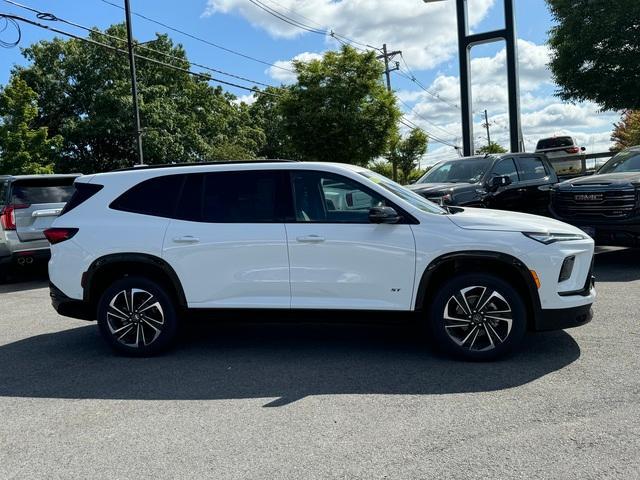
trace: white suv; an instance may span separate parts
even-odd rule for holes
[[[130,354],[149,355],[167,348],[175,338],[179,321],[195,311],[213,313],[219,309],[291,309],[415,311],[445,351],[470,359],[492,359],[514,349],[528,330],[560,329],[581,325],[592,319],[591,306],[595,298],[592,275],[593,241],[579,229],[551,219],[524,214],[469,208],[442,208],[384,177],[360,167],[337,164],[266,161],[146,167],[81,177],[75,183],[77,192],[46,235],[53,247],[49,268],[53,305],[61,315],[97,320],[102,334],[115,349]]]

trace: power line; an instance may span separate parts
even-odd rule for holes
[[[252,92],[256,94],[267,95],[280,98],[281,96],[271,92],[264,91],[216,78],[208,74],[193,71],[189,69],[176,66],[151,58],[137,54],[134,54],[136,58],[177,71],[183,72],[192,76],[224,85],[230,86]],[[0,18],[6,18],[25,23],[87,43],[120,53],[127,54],[127,51],[117,47],[99,42],[62,30],[30,20],[26,18],[15,15],[5,14],[0,14]]]
[[[193,34],[150,17],[134,11],[132,11],[132,14],[149,22],[160,26],[169,30],[226,52],[268,66],[292,73],[296,73],[294,70],[269,62],[229,48]],[[123,10],[121,9],[125,8],[108,0],[99,0],[102,2],[111,6]]]
[[[415,107],[411,107],[403,100],[399,97],[397,97],[400,102],[407,108],[409,109],[411,113],[417,116],[424,121],[428,123],[434,127],[449,135],[453,136],[455,139],[456,135],[454,133],[447,130],[431,121],[419,113],[415,111]]]
[[[15,6],[35,13],[38,19],[50,21],[59,21],[66,24],[86,31],[95,33],[100,35],[127,44],[127,40],[116,36],[108,34],[97,29],[88,27],[72,21],[64,19],[48,12],[42,12],[32,7],[10,0],[4,0],[5,2]],[[268,84],[217,69],[166,53],[149,47],[145,45],[137,44],[134,48],[160,55],[166,58],[188,63],[193,66],[209,71],[251,83],[255,85],[260,85],[266,87],[272,87],[273,85]]]
[[[409,128],[416,128],[425,131],[429,137],[429,139],[441,144],[451,147],[458,150],[460,147],[438,137],[427,131],[405,116],[403,115],[399,121],[400,123]]]
[[[7,18],[3,18],[4,22],[3,26],[0,30],[0,34],[4,33],[8,29],[10,25],[14,27],[17,33],[17,38],[13,41],[8,42],[6,41],[0,40],[0,47],[5,48],[12,48],[16,46],[20,43],[21,39],[21,31],[19,26],[14,19]]]
[[[421,89],[434,98],[456,109],[460,110],[462,108],[460,106],[447,100],[442,98],[439,94],[432,92],[417,79],[414,73],[410,68],[406,60],[402,54],[400,54],[401,59],[407,71],[408,72],[404,72],[401,68],[397,73],[418,85]]]
[[[324,36],[328,35],[343,44],[347,43],[356,48],[361,47],[372,50],[381,51],[381,49],[359,41],[337,32],[332,29],[325,29],[321,24],[299,14],[290,8],[284,7],[296,15],[310,22],[320,26],[320,29],[313,26],[295,19],[276,9],[267,5],[260,0],[248,0],[250,3],[274,17],[288,24],[308,32]]]

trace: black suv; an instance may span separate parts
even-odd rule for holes
[[[549,215],[550,192],[552,186],[558,182],[556,173],[543,154],[521,153],[482,156],[463,158],[441,162],[435,166],[414,184],[408,188],[435,202],[445,205],[479,207],[523,212],[541,215]]]
[[[640,247],[640,145],[623,151],[614,156],[593,175],[569,180],[557,185],[552,191],[552,213],[556,218],[579,227],[596,240],[597,244],[603,245]]]

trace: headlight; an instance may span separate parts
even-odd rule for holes
[[[585,235],[577,234],[555,233],[545,233],[525,232],[521,232],[526,236],[534,240],[547,245],[557,242],[583,240],[587,238]]]

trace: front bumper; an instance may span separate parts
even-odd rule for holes
[[[84,320],[96,320],[96,313],[85,301],[70,298],[66,295],[51,282],[49,284],[50,294],[52,305],[59,315]]]
[[[578,327],[589,323],[593,317],[592,304],[582,306],[564,309],[553,309],[541,310],[537,313],[534,324],[534,330],[539,332],[542,331],[550,331]]]

